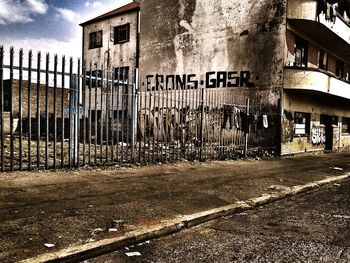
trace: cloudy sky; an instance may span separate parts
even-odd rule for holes
[[[16,48],[32,49],[35,51],[39,50],[46,52],[61,54],[65,54],[69,56],[77,57],[81,57],[81,44],[82,32],[79,24],[94,17],[119,7],[132,1],[130,0],[0,0],[0,44],[6,47],[13,46]]]

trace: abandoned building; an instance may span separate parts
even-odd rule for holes
[[[262,108],[270,109],[271,116],[258,116],[254,110],[249,112],[252,122],[260,118],[262,122],[261,129],[267,129],[264,140],[271,140],[270,144],[275,145],[279,154],[289,154],[312,151],[325,151],[347,150],[350,146],[350,43],[350,0],[265,0],[243,1],[141,0],[114,10],[81,24],[83,31],[83,59],[86,64],[103,65],[105,69],[114,71],[116,78],[129,78],[133,73],[134,68],[138,69],[138,86],[140,91],[190,89],[214,89],[237,96],[244,95]]]
[[[11,80],[4,80],[3,93],[4,91],[4,111],[3,115],[4,123],[4,130],[5,134],[10,134],[10,111],[12,111],[14,123],[13,131],[15,132],[19,127],[19,116],[21,111],[22,127],[24,133],[28,133],[29,127],[29,119],[31,119],[31,131],[34,135],[37,131],[38,97],[37,87],[38,88],[37,83],[31,83],[29,88],[29,84],[27,80],[23,80],[21,84],[22,93],[20,98],[19,92],[20,80],[14,80],[11,84]],[[48,103],[47,103],[49,119],[49,132],[52,133],[55,126],[53,124],[55,111],[56,113],[57,127],[59,131],[61,130],[62,110],[62,89],[57,86],[56,93],[54,87],[50,86],[47,88],[48,94]],[[39,97],[40,104],[39,102],[40,117],[42,124],[40,128],[41,134],[45,134],[45,125],[46,103],[46,85],[40,83],[39,88],[40,88]],[[64,106],[63,110],[65,117],[66,127],[68,127],[69,95],[66,90],[63,95],[64,97]],[[28,96],[30,96],[30,100],[28,100]]]

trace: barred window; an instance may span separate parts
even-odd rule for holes
[[[127,42],[130,40],[130,25],[129,23],[127,24],[115,27],[114,30],[114,44],[119,44]]]
[[[93,32],[89,34],[89,49],[99,48],[103,46],[103,40],[102,42],[103,37],[102,30],[94,32]]]

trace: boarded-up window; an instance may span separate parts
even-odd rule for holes
[[[295,112],[294,119],[294,134],[297,135],[306,135],[310,133],[310,118],[311,114],[309,113]]]
[[[94,32],[93,32],[89,34],[89,49],[99,48],[103,46],[103,37],[102,30]]]
[[[119,44],[127,42],[130,40],[130,25],[129,23],[127,24],[123,24],[125,25],[118,26],[114,28],[114,44]]]

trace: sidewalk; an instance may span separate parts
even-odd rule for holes
[[[228,206],[240,201],[258,197],[264,194],[282,191],[287,187],[302,185],[334,176],[339,176],[350,172],[350,153],[300,156],[279,159],[234,161],[205,163],[192,163],[172,164],[144,167],[120,167],[103,170],[84,170],[71,172],[27,173],[0,174],[0,215],[1,221],[0,262],[13,262],[46,253],[114,237],[120,237],[133,231],[184,215],[190,215],[216,208]],[[55,245],[48,249],[48,244]]]

